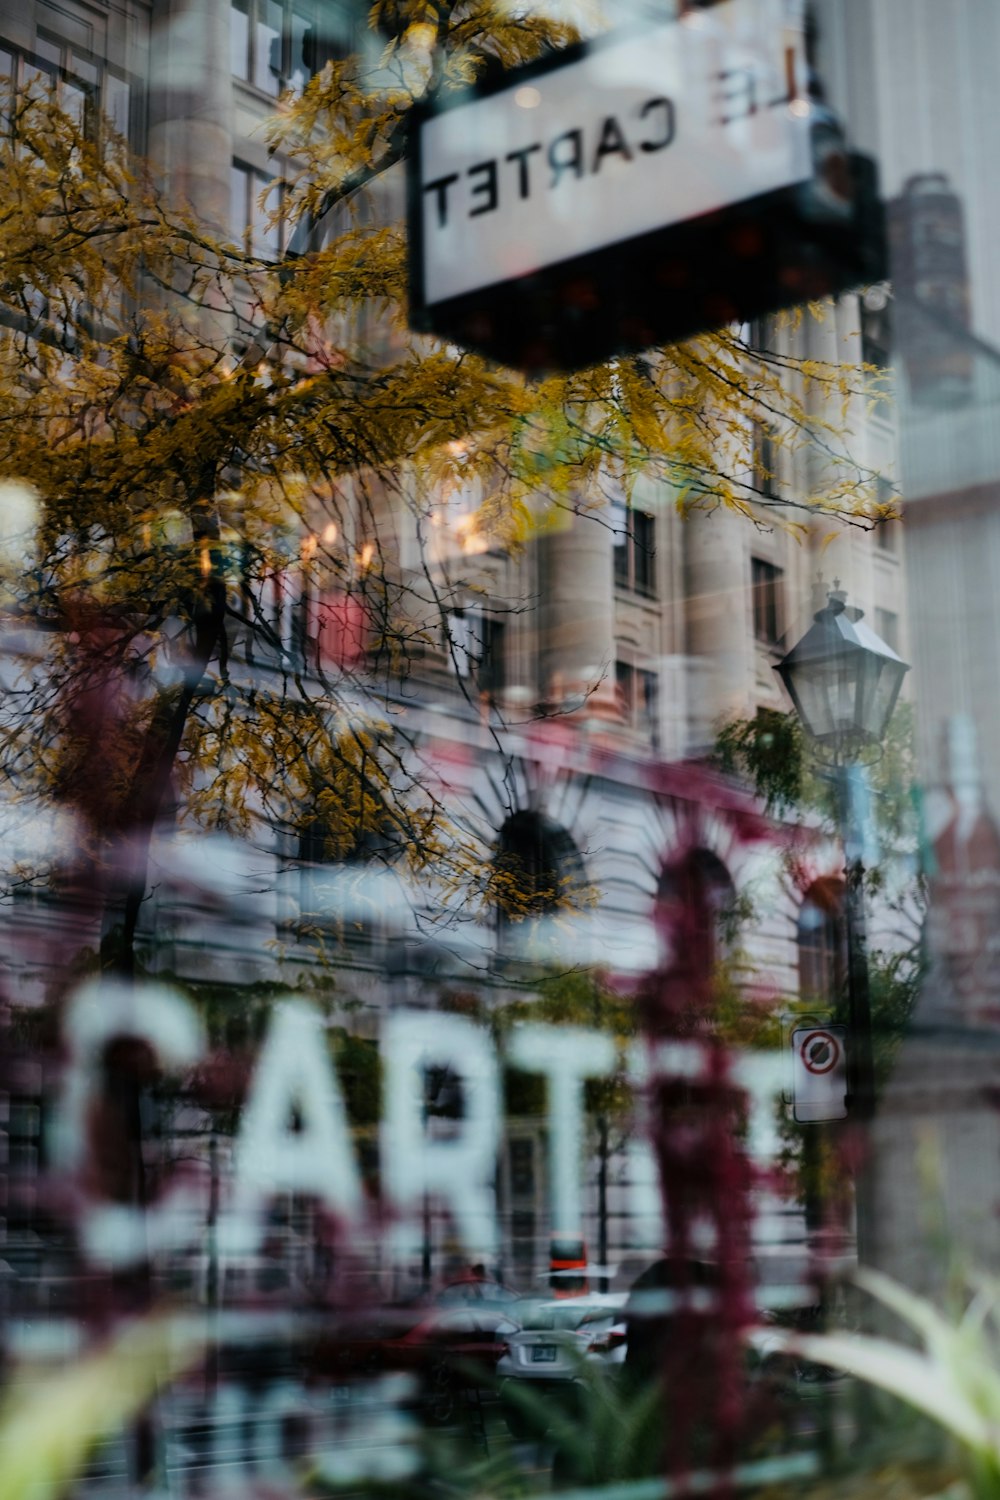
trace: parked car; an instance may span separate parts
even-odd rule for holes
[[[588,1366],[617,1372],[625,1358],[626,1332],[623,1316],[626,1293],[616,1294],[592,1294],[571,1299],[556,1298],[523,1300],[513,1311],[521,1329],[507,1336],[507,1350],[499,1358],[496,1370],[503,1413],[511,1434],[518,1439],[542,1436],[548,1424],[548,1415],[554,1408],[578,1413],[582,1404],[584,1372]],[[524,1392],[533,1392],[541,1398],[530,1411]]]
[[[811,1335],[823,1331],[828,1319],[819,1306],[804,1306],[783,1312],[765,1313],[761,1320],[761,1329],[752,1349],[752,1375],[757,1385],[784,1414],[785,1423],[800,1437],[813,1437],[833,1420],[833,1406],[843,1404],[854,1383],[853,1378],[832,1367],[817,1364],[786,1348],[786,1337],[789,1330]],[[778,1331],[773,1341],[767,1337],[768,1326]],[[828,1409],[824,1413],[814,1409],[822,1406]]]
[[[414,1375],[419,1409],[427,1421],[442,1425],[455,1419],[467,1394],[494,1387],[498,1362],[519,1328],[510,1303],[480,1301],[475,1305],[430,1306],[426,1304],[375,1307],[339,1319],[326,1327],[317,1355],[325,1373],[352,1378],[399,1372]]]

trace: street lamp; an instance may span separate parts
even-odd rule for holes
[[[826,606],[819,611],[803,637],[776,666],[806,732],[831,771],[837,792],[839,816],[845,849],[845,898],[850,1036],[848,1052],[848,1107],[851,1118],[869,1121],[874,1110],[874,1066],[863,886],[863,840],[850,783],[850,765],[877,751],[884,738],[908,666],[863,620],[862,610],[848,606],[836,580]],[[858,1259],[865,1260],[863,1237],[867,1237],[869,1205],[858,1204]],[[867,1196],[867,1186],[859,1180],[860,1196]]]
[[[825,750],[831,763],[842,766],[857,758],[866,747],[880,744],[892,714],[908,666],[863,620],[863,611],[847,606],[845,593],[835,583],[826,607],[816,614],[812,626],[776,667],[808,735]]]

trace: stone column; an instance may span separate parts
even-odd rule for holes
[[[172,206],[189,206],[209,231],[228,234],[230,217],[230,174],[232,154],[232,81],[230,63],[230,7],[226,0],[154,0],[150,57],[149,156],[161,178]]]
[[[566,514],[566,524],[539,540],[539,685],[543,700],[571,712],[577,706],[583,714],[618,718],[615,690],[613,544],[608,515],[603,511]]]
[[[746,519],[721,513],[710,514],[696,511],[683,524],[686,654],[688,661],[688,751],[701,750],[713,742],[719,722],[748,713],[750,685],[753,681],[753,644],[749,598],[749,567],[746,549]]]

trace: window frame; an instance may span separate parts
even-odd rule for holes
[[[799,998],[835,1010],[845,991],[848,978],[848,958],[845,887],[842,880],[831,877],[815,881],[803,894],[796,916],[797,981]],[[818,920],[810,922],[803,919],[808,911],[816,912]]]
[[[357,24],[349,4],[334,6],[321,0],[230,0],[230,70],[233,78],[260,95],[273,100],[288,90],[299,93],[311,77],[321,71],[326,62],[348,56],[358,43]],[[308,19],[302,32],[301,65],[296,63],[296,20]],[[235,14],[246,17],[245,39],[239,44],[233,19]],[[330,30],[324,35],[321,25],[335,20],[341,23],[342,35],[334,39]],[[275,31],[268,23],[268,11],[271,6],[280,11],[280,31]],[[279,68],[275,73],[272,61],[275,40],[278,44]],[[272,39],[268,44],[261,36],[265,31],[271,31]],[[268,58],[261,56],[266,45]],[[311,45],[305,41],[312,32]],[[311,46],[311,56],[307,55],[307,45]]]
[[[70,88],[82,96],[82,130],[87,140],[98,141],[104,119],[135,149],[142,145],[136,138],[136,90],[129,76],[100,57],[43,29],[37,33],[35,48],[31,49],[16,45],[5,38],[0,43],[0,72],[9,76],[5,100],[0,90],[0,126],[6,134],[10,129],[14,95],[28,88],[37,76],[42,76],[62,94]],[[122,121],[111,95],[124,93],[126,119]],[[44,48],[58,56],[45,56]]]
[[[573,836],[565,826],[534,808],[520,807],[505,818],[496,835],[493,860],[495,868],[505,872],[518,884],[522,910],[514,916],[502,901],[494,901],[494,910],[498,944],[501,954],[516,929],[530,930],[529,925],[549,919],[563,909],[564,902],[572,902],[573,894],[586,888],[587,872],[582,853]]]
[[[646,738],[654,749],[659,748],[659,676],[655,671],[639,665],[627,657],[618,656],[615,663],[615,686],[626,723],[629,727]]]
[[[898,654],[900,649],[900,618],[898,612],[887,609],[882,606],[876,606],[874,611],[876,632],[890,649]]]
[[[859,330],[862,363],[872,367],[880,378],[892,368],[892,306],[893,296],[891,287],[885,283],[878,283],[858,298]]]
[[[615,588],[649,600],[658,599],[656,569],[656,517],[653,512],[620,500],[612,502],[613,571]]]
[[[759,314],[747,322],[744,326],[744,344],[755,354],[767,354],[773,352],[774,336],[774,319],[772,314]]]
[[[783,602],[782,598],[784,570],[769,559],[753,555],[750,560],[751,566],[751,606],[753,633],[755,641],[770,648],[777,647],[781,640],[783,624]]]
[[[487,610],[473,607],[456,607],[448,610],[444,620],[445,634],[444,646],[450,665],[461,681],[471,684],[489,702],[496,702],[506,686],[506,638],[505,623]]]
[[[773,424],[765,421],[754,421],[752,435],[752,488],[761,499],[779,499],[778,480],[780,445],[777,430]]]
[[[267,189],[269,196],[277,192],[279,208],[284,196],[284,183],[242,158],[234,155],[230,165],[230,230],[236,243],[241,244],[246,254],[260,260],[275,263],[281,259],[287,247],[288,225],[283,217],[279,217],[271,229],[267,230],[263,220],[270,211],[260,205],[261,194]],[[239,231],[236,210],[236,179],[243,177],[243,228]],[[258,238],[259,232],[277,236],[272,243]],[[261,218],[258,230],[258,214]]]
[[[897,556],[899,549],[899,519],[880,521],[875,528],[876,547],[882,555]],[[876,480],[876,501],[881,506],[890,505],[897,497],[893,484],[883,475],[879,475]]]

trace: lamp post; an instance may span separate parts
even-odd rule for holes
[[[864,902],[863,837],[851,791],[850,766],[877,750],[884,738],[908,666],[863,620],[863,610],[848,606],[836,580],[825,607],[815,614],[812,626],[776,667],[806,732],[834,776],[845,855],[845,910],[850,1044],[848,1050],[848,1113],[855,1121],[868,1122],[874,1110],[874,1062]],[[869,1205],[857,1204],[858,1259],[865,1260]],[[859,1197],[867,1195],[862,1181]]]

